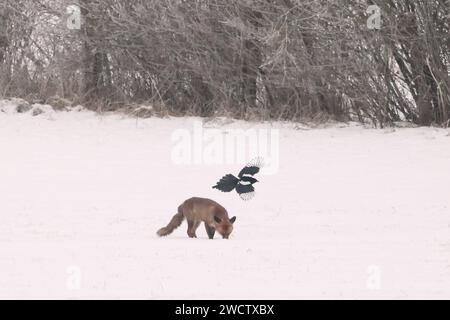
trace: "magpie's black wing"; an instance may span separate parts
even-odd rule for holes
[[[238,175],[239,178],[242,178],[243,175],[250,175],[252,176],[258,173],[259,172],[261,167],[263,167],[263,160],[261,157],[257,157],[251,161],[242,169]]]
[[[253,184],[257,182],[258,182],[258,180],[252,177],[248,176],[243,176],[241,179],[242,182],[248,182],[249,184]]]
[[[237,193],[241,195],[241,194],[253,192],[255,191],[254,187],[250,184],[244,185],[240,183],[239,182],[236,186],[236,189]]]
[[[244,185],[240,183],[239,182],[236,186],[236,190],[240,197],[244,200],[249,200],[254,197],[255,193],[255,190],[253,186],[249,184],[250,185]]]
[[[252,175],[252,176],[256,174],[260,171],[260,168],[257,166],[246,166],[239,172],[238,177],[241,178],[244,176],[242,175]]]
[[[231,174],[229,174],[225,176],[221,178],[221,179],[216,185],[211,188],[213,188],[217,189],[223,192],[229,192],[233,190],[237,185],[239,181],[239,179],[233,175]]]

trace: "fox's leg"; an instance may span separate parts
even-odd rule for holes
[[[208,235],[209,239],[213,239],[215,234],[215,228],[211,227],[205,222],[205,228]]]
[[[189,237],[191,238],[195,238],[197,237],[195,233],[200,223],[192,220],[188,220],[188,228],[187,232]]]
[[[202,221],[197,221],[193,223],[195,224],[194,225],[192,229],[194,234],[195,239],[196,237],[196,231],[199,226],[201,222]]]

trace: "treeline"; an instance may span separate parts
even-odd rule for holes
[[[226,116],[239,118],[300,120],[304,119],[372,122],[381,125],[404,120],[423,125],[448,125],[450,108],[450,55],[450,0],[382,0],[376,1],[350,0],[344,1],[304,0],[80,0],[76,2],[64,0],[3,0],[0,5],[0,96],[42,100],[59,97],[97,109],[114,110],[142,103],[151,104],[156,111],[175,115]],[[79,28],[76,8],[79,8]]]

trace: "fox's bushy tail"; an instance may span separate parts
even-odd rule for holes
[[[181,210],[179,210],[178,213],[173,216],[171,220],[167,226],[162,228],[157,231],[157,235],[161,237],[164,236],[166,236],[170,234],[177,228],[180,226],[184,219],[184,216]]]

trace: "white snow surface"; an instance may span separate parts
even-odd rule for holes
[[[236,193],[222,193],[210,187],[225,173],[239,173],[242,164],[204,165],[175,165],[171,159],[173,131],[182,128],[191,129],[194,118],[136,119],[115,115],[100,115],[81,110],[34,117],[29,114],[0,113],[0,299],[79,299],[327,299],[450,299],[450,136],[448,130],[432,128],[370,129],[354,124],[312,129],[284,123],[216,123],[217,129],[242,128],[276,128],[280,130],[279,169],[276,174],[258,176],[257,195],[250,201],[242,201]],[[207,197],[220,202],[237,220],[231,238],[208,240],[203,225],[197,231],[198,239],[188,239],[186,222],[167,238],[158,238],[155,231],[168,223],[181,203],[192,196]]]

